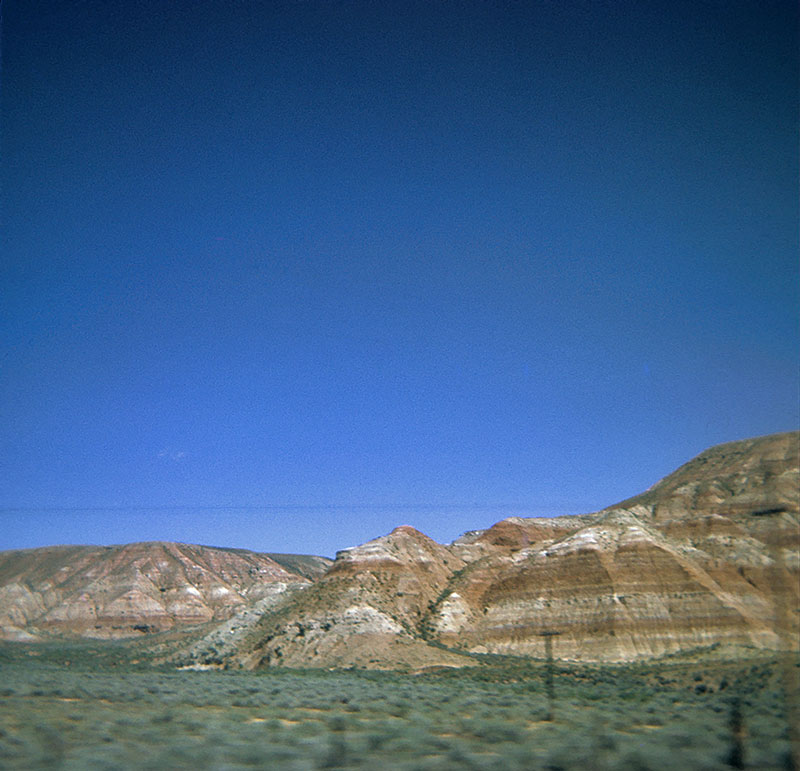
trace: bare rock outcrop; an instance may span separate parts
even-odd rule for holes
[[[544,656],[546,635],[554,635],[554,651],[559,658],[593,661],[624,661],[721,644],[750,649],[783,647],[798,639],[798,494],[800,433],[790,433],[712,447],[641,495],[597,513],[555,518],[509,517],[485,531],[470,531],[445,548],[407,525],[361,546],[341,552],[324,578],[254,625],[231,661],[243,666],[411,666],[437,662],[461,666],[477,653]]]
[[[556,633],[554,647],[560,657],[590,660],[629,660],[719,643],[760,648],[779,648],[797,639],[798,561],[799,433],[788,433],[712,447],[639,496],[596,514],[552,519],[509,518],[450,547],[470,563],[456,576],[430,616],[431,634],[442,643],[468,651],[544,655],[544,633]]]
[[[618,505],[621,506],[642,505],[648,507],[655,522],[662,522],[677,519],[692,519],[716,514],[751,523],[752,517],[771,515],[785,512],[797,515],[800,494],[800,470],[798,460],[800,448],[800,432],[789,432],[722,444],[710,448],[688,462],[641,494]]]
[[[339,551],[331,569],[315,584],[297,595],[275,612],[267,614],[250,632],[229,662],[241,666],[324,666],[380,668],[410,668],[435,665],[465,666],[473,662],[467,657],[431,646],[424,639],[424,625],[429,610],[456,571],[465,563],[448,549],[409,526],[399,526],[389,534],[359,546]]]
[[[734,442],[710,448],[640,495],[596,513],[552,518],[510,517],[483,531],[471,531],[445,547],[406,524],[363,545],[339,551],[335,559],[161,543],[106,547],[57,547],[0,553],[0,637],[25,640],[51,634],[121,637],[196,625],[197,630],[174,659],[179,665],[201,667],[319,666],[416,669],[428,666],[474,664],[479,653],[544,656],[546,635],[550,635],[558,658],[592,661],[625,661],[716,645],[739,650],[797,646],[800,615],[800,432]]]
[[[0,552],[0,638],[19,639],[55,634],[104,638],[126,637],[167,630],[174,627],[223,620],[266,597],[309,585],[314,571],[319,572],[329,559],[298,557],[305,566],[305,575],[290,570],[268,555],[237,549],[225,549],[173,543],[152,542],[107,547],[69,546]]]

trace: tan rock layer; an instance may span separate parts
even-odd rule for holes
[[[362,546],[339,553],[331,570],[321,581],[300,593],[280,614],[265,617],[239,652],[238,662],[250,666],[281,664],[387,666],[398,662],[391,640],[444,655],[441,645],[452,651],[544,656],[544,633],[555,633],[554,654],[563,658],[602,661],[630,660],[715,644],[777,648],[797,638],[798,598],[798,450],[800,435],[794,432],[711,448],[642,495],[616,507],[592,514],[552,519],[512,517],[484,531],[471,531],[445,549],[407,526]],[[777,618],[792,619],[781,630]]]
[[[276,586],[309,585],[309,579],[288,570],[269,556],[241,550],[156,542],[107,547],[76,546],[0,552],[0,636],[19,638],[20,632],[77,635],[95,637],[123,637],[227,618],[239,609],[252,603]]]
[[[357,547],[340,551],[331,570],[310,589],[299,594],[287,605],[265,616],[230,659],[232,663],[244,666],[353,666],[383,668],[473,664],[469,658],[432,647],[423,640],[422,625],[429,611],[455,572],[466,564],[448,549],[409,526],[400,526],[389,534]]]
[[[206,666],[346,666],[415,668],[444,664],[455,667],[475,662],[470,654],[491,652],[543,656],[545,633],[554,633],[553,650],[558,657],[599,661],[631,660],[715,644],[776,648],[796,645],[800,615],[800,432],[729,443],[708,450],[634,499],[593,514],[548,519],[511,517],[484,531],[471,531],[446,547],[406,525],[361,546],[339,552],[334,563],[297,560],[242,551],[168,544],[142,544],[110,548],[79,547],[0,553],[0,622],[7,637],[45,630],[112,637],[200,621],[225,621],[184,651],[183,664]]]

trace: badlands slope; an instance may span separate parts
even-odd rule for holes
[[[551,635],[556,657],[588,661],[626,661],[717,645],[733,651],[783,648],[797,644],[800,597],[800,433],[794,431],[712,447],[639,495],[593,514],[545,518],[510,517],[483,531],[470,531],[450,545],[438,544],[408,524],[360,546],[340,551],[333,562],[321,557],[270,554],[169,543],[62,547],[0,552],[0,638],[27,640],[59,635],[110,638],[140,636],[170,630],[195,629],[174,661],[184,666],[417,668],[436,665],[469,666],[483,653],[544,656],[544,635]]]
[[[410,667],[471,664],[475,653],[544,656],[544,634],[553,633],[556,657],[589,661],[628,661],[718,644],[738,650],[786,647],[798,638],[798,518],[800,433],[788,433],[726,444],[709,449],[637,497],[592,514],[554,518],[509,517],[485,531],[472,531],[448,546],[439,545],[410,526],[402,526],[366,544],[339,552],[331,569],[314,584],[292,596],[220,648],[211,640],[192,649],[190,659],[232,666],[321,666]]]
[[[53,635],[79,636],[99,638],[122,638],[225,619],[252,605],[267,607],[284,593],[305,588],[332,563],[327,558],[295,555],[268,555],[248,551],[163,542],[152,542],[113,546],[62,546],[0,552],[0,639],[30,640]]]

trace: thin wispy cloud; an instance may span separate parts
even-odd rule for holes
[[[179,462],[188,456],[185,451],[173,450],[166,448],[159,451],[157,455],[157,458]]]

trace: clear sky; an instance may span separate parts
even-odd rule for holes
[[[441,542],[509,516],[591,512],[637,493],[714,443],[798,428],[798,12],[795,0],[474,2],[163,0],[4,1],[2,14],[2,295],[0,306],[0,549],[63,543],[114,543],[158,539],[326,555],[410,523]]]

